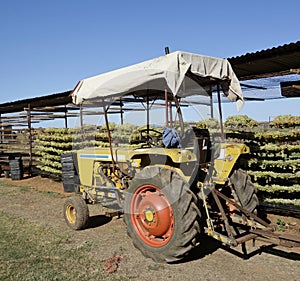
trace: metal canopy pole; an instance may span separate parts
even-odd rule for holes
[[[149,109],[150,111],[149,100],[149,90],[147,90],[146,105],[147,115],[146,119],[147,118],[147,142],[149,141],[149,136],[150,126],[149,122],[150,124],[150,114]]]
[[[79,107],[80,111],[80,128],[81,136],[81,140],[84,141],[84,135],[83,120],[83,112],[82,103],[80,103],[80,109]]]
[[[83,113],[82,107],[82,103],[80,103],[80,126],[82,129],[83,123],[83,117],[82,113]]]
[[[67,110],[68,112],[66,105],[64,106],[65,110],[65,128],[68,128],[68,124],[67,115]]]
[[[173,120],[172,105],[172,101],[169,102],[169,106],[170,120],[170,126],[172,129],[173,125]]]
[[[0,113],[0,131],[1,129],[0,134],[0,143],[2,149],[3,137],[3,132],[2,121],[2,117]],[[2,152],[4,151],[0,151],[0,153]]]
[[[168,101],[168,93],[166,88],[165,90],[165,102],[166,116],[166,127],[170,126],[169,125],[168,112],[168,106],[169,108]]]
[[[107,110],[104,104],[103,106],[104,114],[107,131],[109,144],[109,145],[111,157],[112,162],[113,166],[113,172],[115,172],[116,168],[116,163],[115,163],[113,151],[112,146],[111,134],[110,133],[109,122],[107,112],[109,108],[108,106]]]
[[[123,111],[123,107],[122,98],[120,98],[120,104],[121,118],[121,125],[125,124],[124,123]]]
[[[222,112],[221,101],[220,90],[220,86],[218,82],[217,86],[217,90],[218,104],[219,114],[220,120],[221,134],[221,138],[223,142],[225,138],[224,134],[223,119]]]
[[[32,164],[32,144],[33,140],[32,139],[31,116],[31,106],[32,105],[28,104],[28,108],[26,109],[27,111],[27,118],[29,134],[29,163],[28,172],[29,176],[31,176]]]
[[[210,86],[210,91],[209,89],[210,93],[209,91],[210,102],[211,116],[211,118],[214,118],[213,105],[212,89],[212,88],[211,84]]]

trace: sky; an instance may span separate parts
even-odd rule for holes
[[[67,91],[73,89],[79,80],[102,73],[150,59],[164,54],[164,49],[167,45],[171,51],[179,50],[217,57],[227,58],[295,42],[300,40],[299,25],[300,0],[279,1],[275,0],[228,1],[208,1],[190,0],[182,1],[170,0],[160,1],[112,0],[108,1],[90,0],[53,0],[49,1],[35,0],[0,0],[1,5],[0,14],[0,103]],[[247,115],[259,121],[266,121],[273,116],[287,114],[300,115],[300,99],[281,100],[267,101],[268,102],[247,102],[239,114]],[[224,104],[224,117],[238,114],[234,105]]]

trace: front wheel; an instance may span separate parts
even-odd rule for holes
[[[147,167],[134,178],[125,197],[124,208],[124,219],[127,226],[128,235],[132,238],[134,246],[140,250],[144,256],[149,257],[158,262],[173,262],[178,261],[185,257],[196,244],[196,240],[197,236],[200,232],[200,213],[196,204],[198,199],[189,188],[187,183],[179,174],[172,170],[157,166],[152,167]]]
[[[86,203],[81,197],[77,196],[72,196],[65,201],[63,210],[64,216],[66,222],[69,227],[75,230],[80,230],[86,228],[88,223],[89,216],[89,212],[88,207]]]

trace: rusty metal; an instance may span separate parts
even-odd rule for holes
[[[254,229],[250,230],[250,232],[258,236],[258,240],[260,235],[261,236],[264,238],[268,238],[267,239],[275,244],[287,247],[300,247],[300,237],[298,236],[291,235],[289,234],[277,233],[266,230],[258,229]]]
[[[218,190],[214,189],[212,190],[212,194],[217,205],[220,211],[222,216],[222,220],[224,221],[226,231],[231,240],[231,245],[236,247],[237,243],[231,230],[231,228],[227,217],[223,207],[218,197],[216,191]]]
[[[220,120],[221,136],[221,140],[224,141],[225,139],[224,131],[223,120],[222,110],[221,101],[220,89],[220,85],[218,82],[217,86],[217,90],[218,104],[219,116]]]
[[[220,197],[225,200],[229,203],[236,207],[236,208],[242,212],[246,215],[250,217],[256,221],[257,222],[266,227],[272,227],[272,226],[254,214],[241,207],[239,204],[233,201],[229,198],[220,192],[215,189],[215,193]]]
[[[228,234],[232,241],[231,244],[233,247],[239,244],[243,244],[250,240],[260,240],[269,243],[279,245],[286,247],[300,247],[300,237],[292,235],[280,233],[274,233],[275,227],[261,219],[254,214],[246,210],[226,196],[217,190],[213,188],[212,194],[218,207],[220,210],[223,220],[225,224],[225,228]],[[227,202],[234,205],[235,207],[246,215],[252,218],[256,222],[266,228],[262,229],[258,229],[255,225],[250,226],[248,225],[249,229],[245,234],[237,238],[233,237],[233,235],[226,214],[222,205],[218,197],[222,198]]]
[[[237,245],[238,244],[242,244],[250,240],[256,239],[257,238],[257,234],[249,233],[251,234],[247,234],[242,236],[238,238],[236,238]]]

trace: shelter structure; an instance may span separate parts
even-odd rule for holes
[[[33,128],[43,121],[60,119],[64,120],[64,126],[68,128],[68,118],[80,116],[81,109],[79,105],[72,104],[71,90],[64,92],[10,102],[0,104],[0,165],[3,170],[8,169],[8,160],[18,155],[23,156],[25,166],[30,174],[37,161],[34,152],[34,136],[37,130]],[[230,62],[233,70],[244,89],[268,89],[268,84],[261,85],[250,83],[253,81],[264,78],[285,77],[276,80],[281,90],[282,97],[300,97],[300,41],[280,46],[226,59]],[[89,114],[96,114],[92,110]],[[250,98],[244,96],[246,100]]]
[[[0,105],[0,158],[1,170],[9,170],[9,160],[13,159],[17,157],[22,157],[25,169],[30,175],[32,172],[32,168],[37,163],[34,151],[34,137],[38,130],[33,128],[33,125],[45,121],[60,119],[64,120],[65,127],[68,127],[68,117],[73,117],[78,115],[79,107],[75,106],[71,103],[70,91],[54,94],[4,103]]]
[[[265,81],[263,86],[258,84],[252,85],[246,82],[267,78],[270,82],[272,78],[276,78],[276,81],[281,90],[281,97],[300,97],[300,41],[296,42],[287,44],[280,46],[243,55],[229,58],[228,59],[231,64],[234,71],[241,82],[241,85],[246,88],[261,89],[266,89],[268,86]]]

